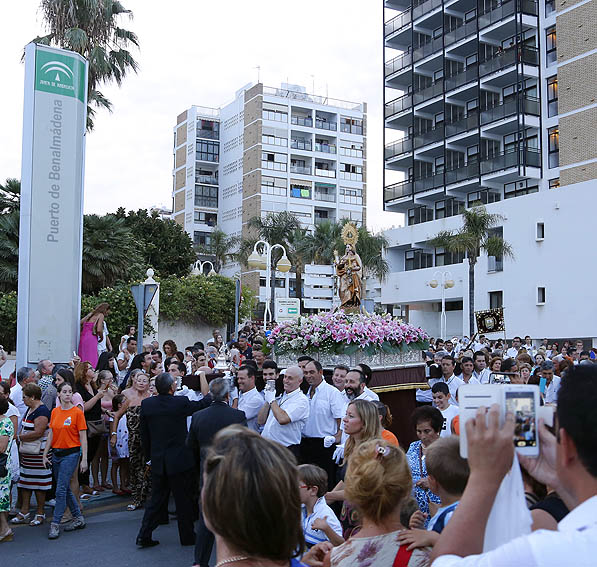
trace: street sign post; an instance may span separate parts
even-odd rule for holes
[[[77,348],[80,330],[82,242],[83,230],[83,194],[87,93],[87,62],[83,57],[71,51],[29,43],[25,51],[25,70],[19,244],[17,337],[17,367],[47,359],[57,362],[68,362]]]
[[[138,311],[137,342],[137,353],[141,353],[143,351],[144,321],[145,316],[154,297],[158,288],[158,283],[143,283],[141,284],[131,286],[131,290]]]

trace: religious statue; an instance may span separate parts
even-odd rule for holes
[[[363,298],[363,290],[362,279],[363,265],[360,257],[356,252],[356,243],[358,239],[358,232],[356,227],[351,223],[347,223],[344,227],[342,233],[342,239],[346,246],[344,255],[338,259],[338,254],[335,250],[335,267],[338,278],[338,293],[340,300],[342,309],[360,310]]]

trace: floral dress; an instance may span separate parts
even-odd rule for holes
[[[140,414],[141,406],[127,407],[126,414],[128,433],[128,447],[130,459],[130,481],[133,494],[133,504],[138,507],[143,505],[148,494],[151,488],[151,478],[147,471],[146,460],[143,451],[141,440]]]
[[[425,457],[422,453],[422,446],[421,441],[416,441],[410,444],[406,457],[411,471],[413,486],[413,495],[416,500],[420,510],[428,515],[425,521],[425,529],[430,519],[429,510],[429,502],[440,504],[440,498],[430,490],[415,486],[418,481],[428,476],[425,463]]]
[[[12,422],[9,418],[0,419],[0,436],[8,436],[8,445],[6,451],[8,458],[6,466],[8,472],[6,476],[0,478],[0,512],[8,513],[10,509],[11,466],[11,446],[14,436],[14,428]]]

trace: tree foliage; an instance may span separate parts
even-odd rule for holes
[[[7,179],[4,185],[0,184],[0,214],[10,213],[14,211],[19,211],[21,186],[20,180],[13,178],[7,178]]]
[[[206,247],[201,245],[195,245],[196,252],[206,257],[213,262],[215,272],[218,274],[226,263],[235,259],[236,255],[235,251],[240,241],[237,237],[226,235],[228,234],[217,227],[210,233],[210,246]]]
[[[33,42],[48,45],[52,45],[71,50],[85,57],[89,61],[88,80],[88,102],[87,129],[92,131],[94,124],[95,108],[112,109],[112,103],[99,91],[100,87],[114,81],[120,86],[124,78],[130,71],[137,72],[138,66],[129,48],[139,46],[138,38],[134,33],[121,27],[119,23],[123,15],[132,20],[132,12],[124,7],[119,0],[41,0],[40,9],[49,34],[35,38]]]

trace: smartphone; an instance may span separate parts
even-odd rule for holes
[[[275,387],[275,380],[269,379],[271,380],[267,380],[266,383],[265,390],[267,391],[271,391],[275,392],[276,388]]]
[[[491,373],[489,381],[490,384],[510,384],[512,381],[512,377],[517,375],[516,373],[504,372],[500,372],[496,373]]]

